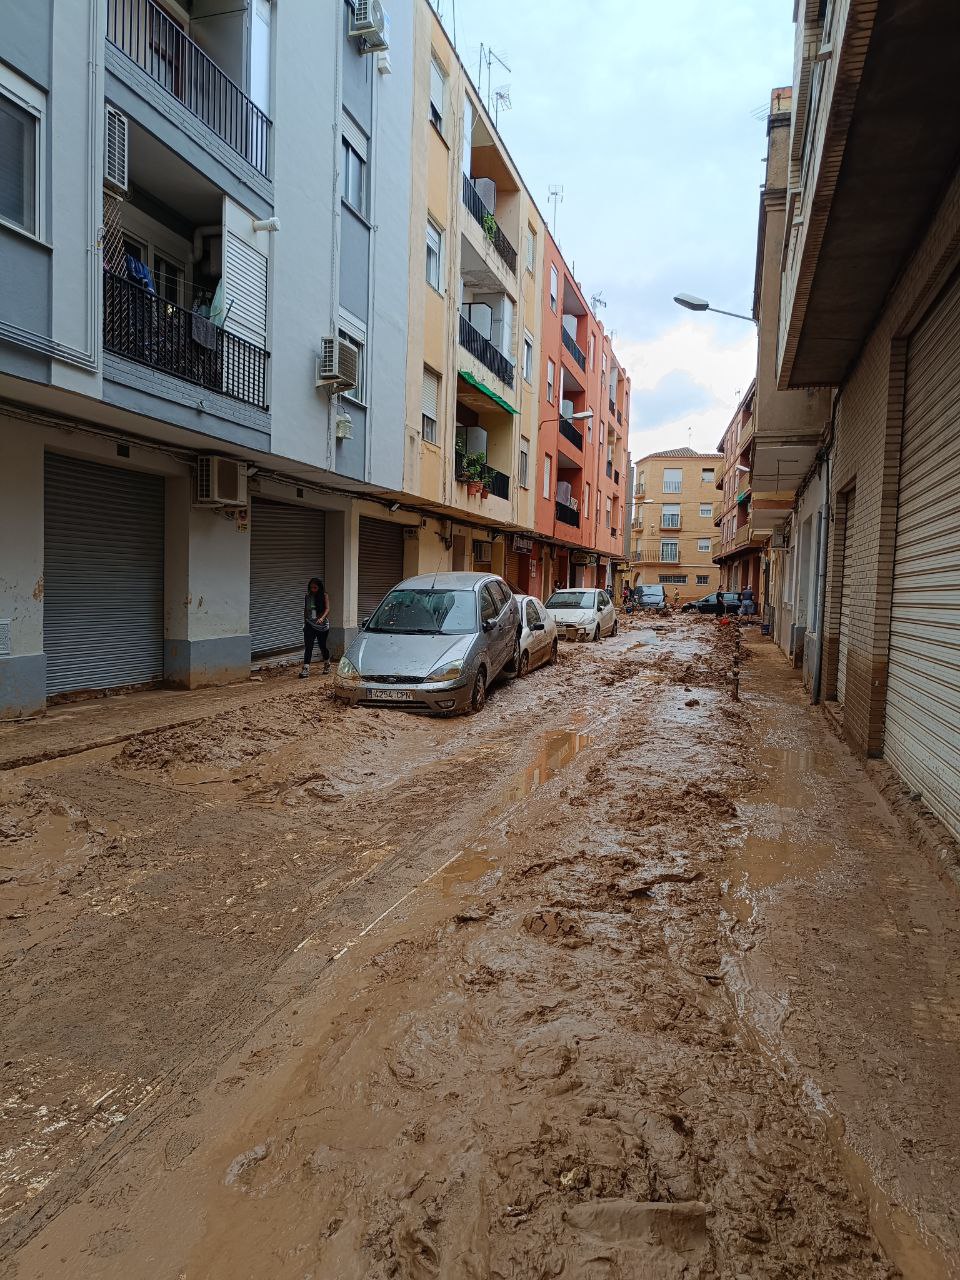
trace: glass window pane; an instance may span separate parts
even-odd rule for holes
[[[37,119],[0,95],[0,216],[36,235],[36,137]]]

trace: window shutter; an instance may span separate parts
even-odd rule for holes
[[[228,312],[223,327],[263,348],[266,344],[267,320],[267,258],[256,249],[242,240],[234,232],[227,230],[224,242],[224,302]]]
[[[438,420],[438,409],[440,382],[438,375],[425,366],[423,370],[423,376],[422,411],[424,415],[434,420]]]
[[[436,61],[431,61],[430,90],[430,102],[442,119],[444,102],[444,75]]]
[[[113,107],[108,105],[105,110],[105,165],[104,174],[106,181],[119,190],[126,191],[128,187],[128,124],[127,117]]]

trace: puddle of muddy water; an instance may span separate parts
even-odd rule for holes
[[[509,807],[528,796],[549,781],[581,752],[592,744],[592,735],[573,730],[558,730],[541,735],[540,749],[530,764],[507,780],[497,793],[497,811]]]

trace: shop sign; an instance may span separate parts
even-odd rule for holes
[[[515,552],[528,554],[532,552],[533,546],[533,542],[532,538],[518,534],[514,534],[512,547]]]

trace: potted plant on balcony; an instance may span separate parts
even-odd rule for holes
[[[483,453],[477,452],[466,455],[463,460],[459,477],[467,484],[467,491],[470,496],[475,496],[482,493],[487,472],[486,459]]]
[[[484,213],[482,221],[482,227],[488,239],[493,243],[495,239],[497,224],[494,215],[488,211]]]

